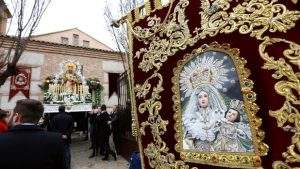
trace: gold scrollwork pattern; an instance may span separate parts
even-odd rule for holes
[[[276,0],[246,0],[234,7],[231,6],[231,0],[201,0],[201,26],[193,31],[188,28],[188,20],[185,15],[186,9],[189,4],[189,0],[180,0],[176,5],[172,11],[161,24],[161,18],[155,16],[147,18],[148,22],[148,28],[137,28],[133,27],[129,33],[134,36],[149,46],[142,49],[133,54],[132,59],[138,59],[142,59],[137,67],[146,73],[154,69],[154,74],[150,77],[142,84],[134,84],[133,74],[131,76],[132,86],[136,94],[131,99],[140,99],[144,101],[137,107],[140,113],[148,113],[148,120],[140,123],[139,134],[145,135],[151,134],[154,141],[147,145],[144,152],[152,168],[168,169],[189,168],[182,160],[177,160],[173,154],[168,152],[169,148],[161,137],[167,132],[166,126],[169,124],[167,120],[162,119],[161,114],[162,104],[160,100],[160,93],[164,90],[162,86],[163,79],[159,71],[163,63],[167,61],[168,57],[174,55],[177,51],[186,49],[187,45],[192,46],[201,39],[205,39],[208,36],[215,36],[221,33],[230,33],[237,31],[242,34],[248,34],[253,37],[262,42],[259,47],[260,55],[267,62],[263,69],[276,70],[276,73],[272,76],[276,79],[287,78],[276,83],[275,88],[278,94],[286,97],[286,102],[280,110],[274,111],[270,111],[270,115],[277,119],[278,127],[284,127],[287,122],[295,125],[288,130],[295,133],[292,139],[292,144],[283,155],[286,161],[276,161],[272,164],[274,169],[291,169],[288,163],[295,162],[299,162],[299,148],[300,143],[299,138],[300,124],[299,111],[292,105],[299,105],[299,100],[293,91],[300,93],[299,86],[299,73],[295,73],[290,65],[282,59],[275,60],[264,51],[267,46],[273,43],[277,43],[275,38],[269,38],[265,35],[267,31],[271,33],[278,32],[285,32],[294,27],[296,22],[300,19],[300,11],[289,11],[283,4],[279,4]],[[293,64],[299,67],[299,45],[289,41],[279,40],[290,45],[290,48],[284,51],[284,55]],[[159,82],[155,85],[148,82],[155,79]],[[150,127],[151,133],[146,133],[145,129]],[[151,98],[145,99],[150,92]],[[298,0],[292,0],[296,4]],[[132,72],[132,60],[130,68]],[[169,10],[173,8],[171,4]],[[258,120],[257,124],[262,123]]]
[[[240,4],[233,8],[233,12],[227,12],[228,9],[230,9],[230,0],[217,0],[210,2],[210,0],[204,0],[201,7],[202,11],[200,12],[201,16],[201,29],[197,29],[202,31],[199,33],[197,39],[199,38],[204,39],[207,35],[211,36],[215,36],[219,33],[230,33],[238,29],[241,34],[250,34],[250,36],[255,37],[260,40],[262,39],[262,35],[268,30],[271,32],[285,32],[291,28],[295,26],[295,21],[299,19],[300,15],[300,11],[291,11],[287,10],[285,6],[281,4],[275,4],[276,0],[268,1],[270,0],[250,0],[248,3],[247,1]]]
[[[148,157],[150,166],[154,168],[168,169],[169,168],[178,168],[187,169],[189,167],[182,161],[176,161],[175,157],[172,153],[168,153],[168,148],[166,144],[161,137],[167,130],[168,120],[163,120],[160,114],[160,112],[162,105],[160,101],[161,97],[160,98],[160,93],[164,90],[162,86],[163,79],[160,73],[156,72],[150,77],[145,81],[143,85],[136,85],[135,89],[136,97],[140,98],[144,98],[148,94],[152,84],[149,84],[149,80],[153,79],[158,78],[158,82],[157,86],[153,88],[152,94],[150,98],[145,100],[144,103],[141,103],[138,108],[139,112],[142,113],[148,112],[149,116],[148,115],[148,120],[141,123],[140,132],[142,135],[146,135],[145,128],[150,127],[154,142],[149,144],[144,151],[145,155]]]
[[[140,49],[135,55],[135,58],[140,58],[142,55],[142,60],[139,64],[139,68],[146,72],[154,68],[159,70],[163,63],[167,60],[168,56],[174,55],[178,50],[182,50],[186,48],[186,44],[187,40],[191,37],[187,23],[185,15],[185,8],[188,6],[189,2],[188,0],[181,0],[176,6],[169,22],[166,26],[164,30],[160,32],[161,36],[165,35],[169,38],[162,38],[159,36],[155,36],[150,44],[148,49],[144,48]]]
[[[284,58],[280,58],[277,60],[266,52],[267,47],[276,43],[284,43],[289,44],[289,48],[283,51],[283,55],[288,59],[290,63],[294,64],[299,67],[300,65],[300,45],[290,41],[284,39],[276,38],[267,38],[259,45],[259,50],[261,57],[266,61],[262,69],[273,70],[276,72],[271,76],[279,81],[275,85],[275,90],[279,95],[284,96],[286,100],[283,105],[279,110],[270,111],[270,115],[277,120],[278,127],[282,127],[287,130],[294,133],[292,138],[291,145],[287,148],[288,150],[282,154],[285,159],[285,162],[290,163],[300,162],[300,113],[296,106],[300,105],[299,95],[300,97],[300,72],[295,72],[290,64],[286,62]],[[288,166],[287,164],[283,165],[283,163],[278,162],[274,163],[275,168],[281,168],[278,166]],[[285,78],[288,80],[281,80]],[[292,124],[293,126],[288,125]]]
[[[192,32],[196,34],[193,38],[188,27],[188,20],[185,15],[185,9],[189,4],[189,0],[181,0],[176,6],[173,13],[170,16],[169,21],[165,24],[165,28],[156,37],[155,35],[147,48],[142,48],[135,54],[135,58],[142,58],[142,60],[139,64],[139,68],[147,72],[155,67],[159,69],[169,56],[173,55],[179,50],[184,50],[188,45],[192,46],[201,39],[203,39],[209,36],[215,36],[220,33],[231,33],[237,30],[242,34],[249,34],[259,40],[263,40],[262,36],[268,29],[271,33],[276,32],[285,32],[295,26],[295,22],[300,19],[300,11],[288,11],[285,6],[281,4],[276,4],[277,0],[254,0],[246,1],[232,8],[233,11],[229,13],[231,0],[203,0],[201,7],[202,12],[200,12],[201,18],[201,28],[197,28]],[[159,24],[155,24],[158,19],[154,16],[149,23],[153,28],[158,27]],[[135,31],[134,35],[139,32],[140,36],[138,37],[143,37],[145,30],[139,27],[139,31]],[[148,39],[144,39],[145,44],[149,43]]]
[[[179,61],[176,68],[174,68],[174,76],[172,80],[173,85],[172,90],[174,94],[173,99],[174,104],[173,108],[175,112],[174,118],[175,122],[176,137],[177,143],[175,147],[176,151],[180,152],[182,159],[193,162],[221,166],[240,167],[238,168],[247,167],[259,167],[261,164],[260,156],[266,155],[268,151],[268,146],[263,142],[264,136],[264,132],[259,128],[262,124],[262,120],[255,115],[260,108],[255,104],[256,94],[252,90],[253,86],[253,82],[249,79],[250,71],[245,67],[246,61],[239,56],[239,49],[234,48],[230,48],[230,44],[223,44],[221,45],[215,42],[208,45],[204,44],[199,48],[194,50],[191,54],[187,54],[184,59]],[[193,151],[183,150],[182,146],[183,134],[182,113],[181,109],[180,88],[180,74],[182,70],[186,63],[187,63],[197,55],[201,54],[208,51],[218,51],[223,52],[230,56],[233,61],[237,71],[240,80],[241,90],[243,94],[245,113],[246,111],[249,118],[249,123],[253,139],[253,144],[255,148],[254,153],[240,153],[218,152],[197,152]]]

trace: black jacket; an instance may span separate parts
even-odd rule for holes
[[[17,125],[11,129],[6,133],[0,134],[0,168],[7,169],[63,169],[63,144],[61,139],[61,135],[57,133],[47,132],[38,127],[34,125]]]
[[[96,125],[97,123],[97,114],[95,113],[91,114],[89,114],[89,121],[91,125]]]
[[[71,135],[73,128],[73,120],[72,116],[66,113],[58,113],[53,119],[52,123],[52,127],[53,131],[61,133],[63,135],[67,135],[67,140],[65,140],[65,143],[71,143]]]
[[[114,113],[110,115],[111,119],[112,132],[115,134],[120,131],[120,112],[114,112]]]
[[[110,126],[108,125],[108,121],[110,121],[110,117],[108,113],[105,111],[97,115],[97,121],[98,129],[98,133],[100,137],[109,137],[111,130],[110,131]]]

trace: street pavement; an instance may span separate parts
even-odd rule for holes
[[[74,169],[128,169],[128,163],[122,156],[118,156],[116,161],[114,160],[112,156],[110,156],[109,161],[102,161],[103,156],[98,156],[90,159],[89,157],[92,151],[90,150],[89,149],[89,142],[87,141],[74,140],[71,145],[71,168]]]

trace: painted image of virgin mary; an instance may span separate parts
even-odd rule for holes
[[[194,90],[189,99],[186,107],[183,113],[183,129],[184,133],[183,140],[183,149],[195,149],[201,151],[211,151],[213,143],[216,138],[215,131],[215,126],[216,122],[221,120],[225,115],[227,108],[223,99],[221,95],[217,89],[213,85],[204,83],[200,85]]]

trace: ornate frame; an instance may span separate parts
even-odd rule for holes
[[[184,161],[220,166],[226,166],[244,168],[254,167],[258,167],[261,165],[261,161],[260,156],[266,155],[268,151],[268,146],[262,142],[264,138],[264,132],[259,128],[261,124],[261,119],[255,115],[260,108],[255,104],[256,96],[255,92],[252,91],[253,86],[253,82],[248,78],[250,74],[249,69],[245,68],[246,60],[239,56],[239,49],[235,48],[230,48],[230,44],[223,44],[221,45],[215,42],[208,45],[206,43],[199,48],[194,50],[190,54],[186,54],[183,59],[177,62],[177,67],[173,71],[174,75],[172,79],[173,86],[172,90],[174,94],[173,99],[174,104],[173,108],[175,112],[174,116],[175,122],[175,127],[176,133],[175,137],[177,141],[175,148],[180,154],[180,156]],[[182,116],[179,85],[180,73],[185,65],[198,54],[201,54],[208,51],[215,51],[222,52],[226,54],[232,59],[238,75],[244,102],[245,111],[249,119],[249,123],[251,130],[254,148],[254,153],[239,153],[217,152],[199,152],[195,151],[183,150],[182,142],[183,138],[182,123]]]

